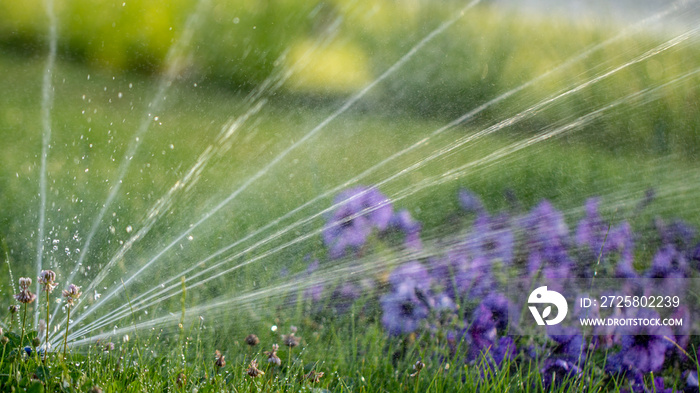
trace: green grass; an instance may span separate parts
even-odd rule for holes
[[[551,125],[564,125],[600,106],[646,87],[655,87],[695,67],[699,50],[687,43],[628,69],[509,128],[464,145],[429,162],[423,159],[490,125],[514,115],[545,98],[625,63],[664,40],[658,37],[638,36],[619,41],[478,116],[474,121],[446,131],[359,181],[374,185],[419,162],[420,166],[379,187],[422,223],[425,239],[440,239],[458,226],[456,192],[463,186],[475,191],[492,211],[514,208],[505,193],[511,189],[523,211],[546,197],[565,213],[570,227],[582,216],[585,199],[601,195],[605,218],[627,219],[642,232],[654,217],[680,217],[698,227],[698,145],[697,76],[639,100],[629,100],[584,127],[469,168],[447,179],[442,174],[520,142]],[[428,335],[403,339],[388,338],[377,320],[376,303],[344,317],[312,312],[314,305],[289,301],[287,294],[276,293],[253,304],[254,308],[234,307],[207,312],[202,326],[197,311],[188,314],[181,331],[174,323],[129,334],[132,319],[139,324],[157,316],[181,313],[180,293],[169,300],[144,309],[94,333],[126,330],[130,341],[114,336],[115,350],[105,354],[94,345],[76,348],[67,363],[52,357],[47,376],[36,359],[11,360],[13,346],[0,372],[0,382],[29,388],[34,373],[55,392],[67,381],[66,392],[100,386],[107,391],[294,391],[320,389],[332,391],[539,391],[539,364],[522,353],[490,378],[483,378],[477,365],[465,365],[461,354],[448,359],[444,337]],[[537,76],[614,33],[591,25],[573,26],[554,21],[519,21],[484,8],[470,15],[310,141],[296,149],[193,234],[193,242],[183,242],[96,312],[97,316],[132,299],[185,268],[413,144],[475,106]],[[166,21],[180,27],[191,2],[143,22],[142,14],[129,10],[119,21],[122,34],[92,31],[98,26],[109,26],[112,13],[85,16],[78,2],[63,10],[62,23],[60,60],[54,73],[55,101],[51,114],[53,132],[48,161],[49,189],[47,219],[49,238],[61,240],[55,251],[47,240],[46,261],[64,280],[77,260],[76,252],[108,195],[110,185],[157,89],[156,74],[173,34],[165,31]],[[232,9],[207,10],[207,26],[195,40],[199,49],[189,69],[176,80],[134,158],[121,189],[101,225],[77,282],[86,286],[129,237],[127,227],[141,228],[149,210],[188,170],[217,138],[226,121],[243,116],[250,106],[245,95],[271,73],[274,58],[300,41],[314,40],[312,21],[286,32],[287,23],[307,11],[289,2],[289,11],[251,10],[242,27],[261,22],[276,28],[246,44],[222,26]],[[262,168],[329,116],[346,99],[349,92],[315,87],[304,72],[275,95],[233,135],[231,147],[212,156],[192,187],[177,192],[166,212],[95,289],[104,296]],[[41,141],[40,100],[44,55],[41,23],[30,14],[1,27],[19,33],[3,40],[0,83],[0,238],[3,243],[1,297],[10,301],[9,266],[16,277],[34,275]],[[370,79],[379,75],[428,32],[452,14],[450,8],[424,12],[407,10],[409,23],[398,25],[381,22],[399,11],[388,2],[372,15],[352,8],[338,41],[373,55],[366,56]],[[279,273],[283,266],[293,274],[306,268],[305,256],[325,258],[319,234],[186,293],[187,309],[287,282]],[[293,325],[297,325],[304,344],[292,351],[281,349],[282,368],[265,368],[265,376],[253,380],[243,374],[253,356],[265,365],[263,352]],[[604,374],[601,358],[587,370],[587,377],[562,387],[560,391],[614,390],[623,384]],[[231,264],[246,261],[322,227],[325,217],[319,217],[236,258]],[[329,207],[332,193],[281,224],[288,224]],[[648,188],[656,189],[658,199],[640,215],[634,210]],[[229,364],[217,374],[214,368],[213,349],[222,350]],[[317,385],[299,379],[313,368],[326,374]],[[249,349],[242,341],[249,332],[261,336],[261,348]],[[158,25],[142,29],[148,38],[131,36],[131,25],[150,22]],[[237,67],[230,67],[251,46],[260,49]],[[418,358],[428,365],[417,377],[409,377]],[[639,265],[648,264],[650,250],[639,249]],[[187,376],[187,385],[178,389],[175,381],[181,371]],[[96,46],[100,40],[85,41],[85,37],[105,37],[105,50]],[[96,304],[95,293],[85,293],[87,306]],[[235,250],[273,233],[270,229]],[[5,3],[1,6],[25,9],[26,4]],[[9,367],[21,367],[19,380]]]
[[[377,184],[418,162],[423,165],[382,185],[380,190],[391,197],[405,197],[396,203],[396,208],[408,208],[424,225],[424,237],[441,237],[445,224],[457,209],[456,191],[465,186],[480,194],[491,211],[510,207],[504,191],[511,190],[525,209],[547,198],[566,213],[571,225],[583,215],[581,208],[588,197],[602,196],[605,215],[629,220],[640,230],[654,217],[680,217],[695,225],[700,225],[694,181],[699,165],[680,154],[650,155],[635,149],[614,154],[575,140],[593,131],[578,128],[562,137],[538,143],[483,165],[474,165],[443,183],[440,174],[486,157],[501,148],[522,141],[532,133],[509,128],[463,146],[433,161],[422,161],[431,154],[480,129],[480,122],[451,129],[365,177],[359,184]],[[48,228],[53,228],[51,236],[61,240],[59,250],[51,254],[57,269],[67,269],[78,259],[74,251],[68,257],[60,253],[63,247],[79,248],[109,191],[107,184],[116,178],[118,166],[155,90],[154,81],[135,74],[115,74],[60,62],[56,74],[56,101],[52,112],[53,136],[48,159],[49,189]],[[305,144],[300,146],[193,234],[198,241],[167,256],[161,265],[190,264],[346,181],[394,153],[411,145],[446,123],[407,116],[398,118],[350,110]],[[164,108],[145,137],[111,209],[95,239],[89,263],[103,266],[129,236],[126,227],[140,228],[146,212],[186,173],[231,117],[241,116],[247,107],[242,97],[221,91],[212,86],[176,82]],[[110,277],[117,281],[149,258],[236,189],[271,160],[323,120],[331,111],[294,106],[294,101],[273,100],[234,135],[232,148],[212,157],[192,189],[175,194],[169,212],[157,221],[146,240],[136,243],[126,260],[119,263]],[[0,96],[0,137],[4,142],[0,183],[0,230],[19,275],[30,273],[36,245],[32,235],[36,229],[39,200],[37,196],[41,129],[39,117],[40,75],[43,58],[5,57],[0,59],[11,78],[0,79],[0,89],[13,93]],[[320,235],[272,255],[272,267],[283,263],[298,267],[307,253],[322,257]],[[323,215],[245,255],[249,258],[323,226]],[[329,207],[333,193],[281,223],[286,225]],[[654,188],[661,197],[640,216],[631,216],[648,188]],[[254,264],[240,272],[240,277],[260,277],[261,281],[276,277],[276,268],[262,271]],[[135,282],[138,294],[159,274],[156,269],[147,272]],[[245,288],[250,284],[240,278],[240,285]],[[75,234],[77,241],[65,243]],[[88,278],[97,272],[85,271]]]

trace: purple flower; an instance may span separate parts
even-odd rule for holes
[[[630,386],[629,384],[630,389],[621,389],[620,392],[623,393],[672,393],[676,391],[672,388],[665,388],[664,378],[655,376],[653,379],[653,386],[649,387],[645,386],[643,375],[634,372],[631,376]]]
[[[490,269],[490,262],[484,258],[470,259],[463,251],[457,250],[449,253],[447,259],[436,270],[435,275],[442,278],[443,282],[447,282],[446,290],[449,295],[456,299],[461,297],[476,298],[480,298],[491,292],[496,287]]]
[[[568,243],[568,228],[561,213],[555,209],[549,201],[543,199],[531,212],[524,220],[524,226],[528,231],[531,244],[538,248],[545,249],[550,247],[559,248],[564,248]]]
[[[585,362],[587,346],[582,334],[576,327],[569,327],[551,326],[548,330],[549,337],[558,344],[554,351],[558,358],[563,359],[571,363],[582,367]]]
[[[380,300],[383,312],[382,321],[384,327],[390,335],[399,335],[411,333],[418,329],[419,323],[428,317],[430,311],[426,302],[421,300],[419,296],[420,291],[416,291],[416,286],[409,283],[405,283],[393,288],[393,291],[383,296]]]
[[[389,227],[397,230],[405,234],[405,246],[418,250],[422,249],[422,245],[420,237],[421,226],[420,222],[414,220],[408,211],[404,209],[394,214],[389,223]]]
[[[496,343],[497,337],[497,329],[493,314],[485,305],[481,304],[474,310],[472,317],[472,322],[466,330],[466,335],[468,347],[466,360],[470,362],[476,361],[482,356],[489,352]]]
[[[633,234],[629,223],[625,221],[610,230],[606,243],[603,250],[603,256],[610,252],[617,251],[620,256],[617,264],[615,273],[617,277],[626,278],[630,278],[639,277],[633,266],[634,244]]]
[[[583,372],[575,363],[559,358],[549,358],[544,361],[543,366],[540,370],[540,373],[542,377],[542,384],[546,391],[557,390],[562,386],[581,376]]]
[[[685,381],[686,387],[686,391],[696,391],[700,390],[700,385],[698,377],[698,373],[697,370],[688,370],[682,375]]]
[[[507,215],[503,214],[491,219],[486,213],[478,216],[474,223],[474,227],[467,239],[466,243],[468,251],[472,258],[484,258],[490,261],[499,260],[505,265],[510,265],[513,259],[514,237],[513,233],[509,226],[509,219]]]
[[[426,293],[430,289],[431,281],[431,277],[424,265],[416,261],[412,261],[403,264],[395,268],[389,276],[389,281],[393,288],[397,288],[402,285],[407,284],[415,288],[418,288]]]
[[[330,306],[334,309],[337,314],[344,314],[349,310],[353,302],[360,297],[361,293],[360,289],[354,284],[350,282],[344,282],[334,290],[330,297]]]
[[[528,216],[524,219],[523,228],[528,235],[528,246],[530,253],[528,260],[528,268],[531,276],[535,274],[541,269],[544,277],[552,279],[567,277],[572,263],[567,253],[568,241],[568,229],[560,212],[555,209],[549,202],[545,200],[535,207]]]
[[[600,252],[608,227],[603,221],[598,213],[598,206],[601,199],[597,198],[589,198],[586,202],[586,215],[581,220],[578,225],[575,236],[576,243],[580,246],[588,246],[591,252],[596,255]]]
[[[649,269],[646,274],[647,277],[656,278],[679,277],[687,277],[690,272],[688,263],[684,256],[673,246],[667,245],[657,251],[652,261],[652,265]]]
[[[460,189],[458,193],[458,198],[463,209],[468,212],[473,213],[480,215],[485,213],[485,209],[479,197],[475,194],[465,189]]]
[[[666,351],[672,347],[672,344],[663,337],[673,337],[672,331],[668,327],[662,326],[630,326],[620,330],[621,335],[620,340],[622,348],[619,353],[609,356],[608,363],[606,367],[609,371],[621,373],[631,371],[638,371],[642,373],[654,372],[658,371],[662,368],[665,358]],[[629,315],[629,317],[654,319],[659,318],[658,314],[651,310],[645,309],[641,309],[634,315]]]
[[[680,250],[685,250],[689,248],[693,239],[695,238],[696,232],[695,228],[681,220],[676,220],[667,225],[662,220],[658,219],[656,222],[657,229],[661,238],[662,244],[669,245],[673,245]]]
[[[510,305],[511,307],[510,301],[503,295],[497,292],[492,292],[485,297],[482,303],[492,314],[492,317],[498,330],[503,331],[507,328],[509,319]]]
[[[386,230],[392,216],[393,208],[387,197],[375,189],[359,186],[342,192],[335,198],[334,203],[337,207],[329,219],[323,232],[323,241],[329,249],[330,258],[338,258],[344,256],[347,249],[359,250],[365,243],[373,229]]]

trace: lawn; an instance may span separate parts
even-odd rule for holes
[[[184,1],[179,6],[156,8],[154,21],[130,9],[114,20],[121,34],[98,30],[113,13],[86,16],[66,5],[59,8],[59,57],[52,74],[51,138],[47,158],[47,203],[42,268],[56,270],[61,290],[72,282],[82,287],[82,297],[72,314],[68,361],[60,355],[68,308],[55,291],[50,311],[59,310],[48,331],[55,349],[42,364],[31,332],[22,342],[21,315],[28,308],[27,330],[34,330],[35,309],[45,313],[46,297],[2,318],[7,339],[0,367],[2,390],[12,386],[31,391],[86,391],[97,385],[106,391],[528,391],[584,391],[640,389],[639,381],[607,366],[616,353],[631,353],[622,341],[589,352],[585,363],[575,365],[559,353],[563,344],[545,336],[516,338],[517,351],[496,361],[497,342],[476,357],[475,315],[483,295],[451,294],[450,313],[435,304],[453,283],[437,274],[465,240],[485,229],[472,220],[488,211],[491,225],[513,228],[513,263],[494,258],[494,289],[525,276],[534,252],[527,219],[542,213],[542,200],[549,200],[564,219],[547,225],[567,231],[564,243],[576,267],[617,275],[625,249],[615,243],[623,221],[634,231],[633,268],[641,275],[658,271],[657,258],[666,245],[678,248],[687,280],[695,280],[697,232],[682,232],[676,218],[695,228],[700,227],[699,198],[697,50],[693,33],[683,39],[595,25],[544,19],[524,20],[484,6],[465,16],[365,95],[355,96],[432,30],[456,16],[454,4],[418,11],[385,2],[371,13],[367,4],[310,6],[284,1],[288,16],[268,8],[240,10],[235,2],[205,10],[184,67],[168,78],[168,44],[179,36],[165,27],[183,26],[194,5]],[[0,40],[0,141],[0,185],[1,297],[9,306],[19,277],[36,277],[42,143],[42,75],[46,66],[45,38],[22,5],[6,5],[0,30],[12,32]],[[397,215],[404,208],[416,222],[371,224],[367,238],[335,255],[327,231],[342,205],[336,196],[359,185],[375,186]],[[391,332],[390,299],[402,293],[393,280],[400,267],[416,261],[431,273],[430,300],[417,299],[414,311],[430,303],[414,329]],[[660,375],[668,386],[684,387],[696,366],[694,337],[683,353],[669,347],[663,367],[642,368],[647,387]],[[584,250],[576,228],[592,216],[588,200],[596,196],[605,236],[597,249],[620,253],[610,256]],[[251,42],[229,34],[229,21],[239,27],[276,26]],[[375,201],[338,226],[341,231],[388,208]],[[512,94],[462,122],[455,119],[504,93]],[[276,39],[273,33],[306,14],[315,16]],[[403,232],[420,235],[420,252],[404,244]],[[481,199],[485,211],[464,202],[465,188]],[[411,23],[388,25],[381,22],[399,11]],[[345,22],[332,36],[327,29],[340,15]],[[227,365],[215,364],[214,350],[222,351]],[[280,70],[307,62],[287,78]],[[130,36],[134,25],[144,24],[143,36]],[[244,339],[254,332],[260,345],[248,346]],[[254,377],[253,357],[264,374]],[[270,352],[279,343],[279,365]],[[138,11],[148,4],[133,2]]]

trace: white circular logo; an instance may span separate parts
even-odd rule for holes
[[[547,290],[547,286],[542,286],[537,288],[529,295],[528,302],[530,304],[551,304],[545,308],[541,315],[536,306],[528,306],[534,318],[538,325],[551,325],[555,325],[563,321],[567,314],[568,309],[568,305],[565,298],[559,292]],[[557,309],[556,317],[551,319],[546,319],[552,312],[552,305],[554,305]]]

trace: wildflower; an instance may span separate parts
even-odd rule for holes
[[[222,355],[219,350],[216,350],[215,353],[215,364],[219,369],[225,367],[226,364],[225,359],[225,355]]]
[[[182,388],[186,385],[187,381],[186,375],[182,372],[180,372],[177,377],[176,379],[176,383],[178,387],[178,388]]]
[[[495,217],[490,217],[486,214],[481,214],[476,219],[474,223],[474,227],[466,242],[467,250],[472,259],[482,258],[488,261],[493,261],[498,260],[504,265],[509,265],[513,262],[514,235],[510,227],[510,219],[506,214],[502,214]]]
[[[261,375],[265,375],[263,371],[257,368],[257,360],[253,359],[250,364],[248,369],[246,371],[247,375],[253,378],[255,378]]]
[[[422,247],[420,236],[421,226],[420,222],[417,221],[412,218],[408,210],[404,209],[394,214],[389,223],[389,227],[404,233],[405,237],[404,242],[406,246],[419,251]]]
[[[361,296],[361,290],[358,286],[351,282],[344,282],[337,287],[330,296],[330,305],[337,314],[345,314],[351,307],[355,300]]]
[[[600,252],[608,227],[603,221],[598,212],[598,206],[601,198],[596,197],[587,199],[585,206],[586,215],[579,222],[575,236],[576,243],[580,246],[588,246],[591,253],[596,254]]]
[[[510,301],[503,294],[496,292],[492,292],[483,298],[482,304],[492,313],[492,317],[497,329],[500,331],[504,331],[507,327],[509,318]],[[515,320],[518,318],[512,318]]]
[[[474,310],[471,324],[466,330],[468,346],[467,361],[475,361],[483,355],[487,353],[496,342],[497,338],[497,332],[496,325],[493,319],[493,314],[485,305],[481,304]]]
[[[4,345],[3,346],[9,343],[9,338],[6,336],[2,336],[2,338],[0,338],[0,344]]]
[[[267,362],[278,366],[282,365],[281,364],[281,359],[277,356],[277,352],[279,348],[279,344],[273,344],[272,349],[272,351],[265,351],[264,354],[269,357],[268,358]]]
[[[81,295],[80,288],[74,284],[70,284],[67,290],[63,290],[62,294],[68,305],[66,323],[66,327],[64,337],[64,348],[63,355],[64,359],[66,358],[67,348],[67,344],[68,332],[70,320],[70,313],[71,309],[74,305],[75,300],[77,300]]]
[[[320,382],[320,378],[322,378],[324,374],[324,372],[318,372],[312,369],[309,373],[304,375],[303,378],[311,382],[312,383],[316,383]]]
[[[74,284],[70,284],[68,288],[68,289],[63,291],[62,294],[68,305],[72,307],[77,299],[79,299],[82,294],[80,291],[80,287],[79,287]]]
[[[32,283],[32,279],[31,278],[21,277],[19,280],[19,286],[21,291],[25,291],[28,290]]]
[[[115,347],[114,343],[110,342],[106,344],[103,347],[104,352],[109,352],[114,350],[115,348]]]
[[[104,391],[98,386],[93,386],[89,391],[89,393],[101,393]]]
[[[15,314],[19,309],[20,308],[16,305],[11,305],[8,307],[8,311],[11,313],[9,314]]]
[[[26,346],[25,345],[24,350],[28,357],[31,356],[32,352],[32,348],[30,346]]]
[[[669,337],[673,337],[672,332],[667,326],[639,326],[634,330],[631,328],[621,331],[621,336],[620,340],[622,348],[620,352],[609,357],[606,368],[611,372],[616,372],[623,373],[627,371],[638,371],[642,373],[654,372],[658,371],[662,368],[665,358],[665,354],[668,349],[671,349],[672,345],[664,336]],[[650,319],[658,318],[658,314],[652,310],[644,309],[640,309],[635,316]]]
[[[301,338],[294,335],[294,333],[290,333],[292,334],[282,336],[282,342],[287,346],[291,348],[298,346],[300,343]]]
[[[549,337],[553,339],[558,345],[554,352],[559,355],[558,357],[581,367],[586,357],[586,351],[587,347],[582,334],[576,327],[561,327],[556,325],[549,327],[548,332]]]
[[[416,371],[414,373],[410,374],[410,377],[415,377],[419,375],[421,371],[425,366],[425,364],[420,360],[419,360],[413,365],[413,369]]]
[[[481,201],[477,195],[465,189],[461,189],[458,194],[458,197],[460,204],[464,210],[471,213],[475,213],[479,215],[483,214],[485,211],[484,207]]]
[[[260,341],[258,337],[254,334],[249,334],[245,339],[246,344],[252,347],[258,345]]]
[[[402,285],[407,284],[413,287],[418,288],[424,291],[428,291],[431,283],[431,277],[424,265],[416,261],[412,261],[403,264],[395,268],[389,276],[389,281],[395,289]]]
[[[683,377],[685,381],[686,385],[685,384],[686,390],[684,391],[698,391],[700,388],[700,382],[698,376],[697,370],[688,370],[683,373]]]
[[[429,313],[428,305],[419,298],[423,292],[413,283],[407,282],[395,288],[392,292],[383,296],[380,301],[383,310],[382,323],[389,334],[398,335],[412,333],[417,329],[420,322],[428,317]]]
[[[544,364],[540,371],[542,378],[542,385],[547,391],[556,390],[565,383],[568,383],[582,375],[582,370],[573,363],[561,358],[549,358],[544,361]]]
[[[43,270],[38,277],[39,283],[43,285],[43,290],[47,292],[52,292],[58,284],[55,282],[56,276],[55,272],[48,270]]]
[[[363,246],[374,228],[383,231],[387,229],[391,218],[393,209],[387,197],[375,189],[360,186],[344,191],[334,199],[334,205],[338,206],[328,221],[323,232],[324,243],[329,247],[329,253],[332,258],[339,258],[345,255],[347,248],[357,250]]]
[[[22,290],[22,291],[14,296],[17,301],[24,304],[28,304],[33,302],[36,298],[36,297],[37,296],[28,290]]]

